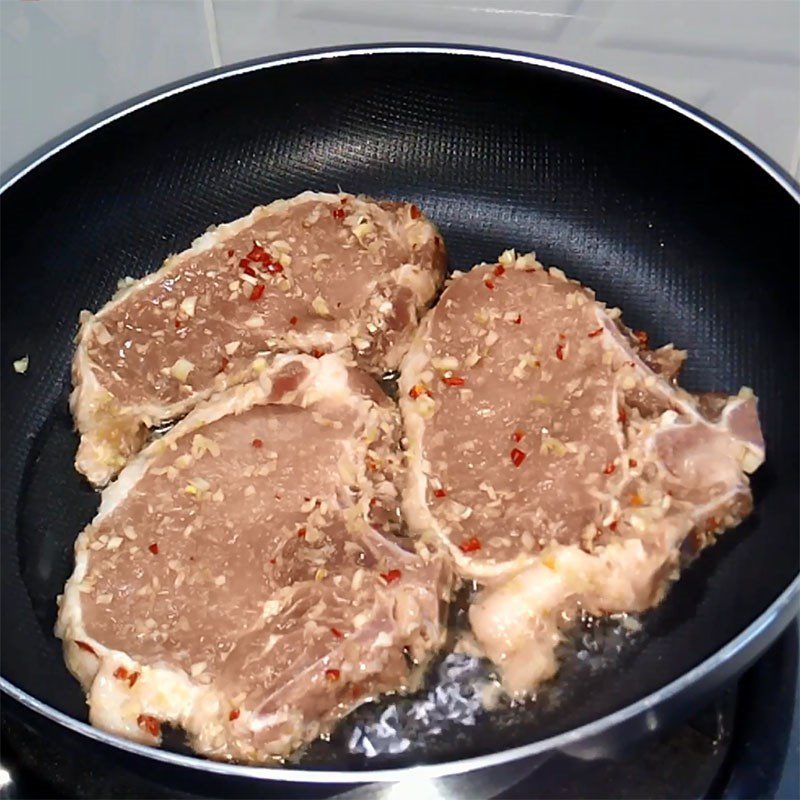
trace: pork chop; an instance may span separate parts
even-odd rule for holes
[[[278,355],[257,381],[235,387],[198,406],[166,435],[148,445],[104,492],[98,515],[76,540],[76,566],[61,598],[56,634],[63,639],[66,663],[86,691],[91,723],[109,731],[150,744],[160,743],[163,724],[184,728],[194,749],[213,758],[257,762],[285,755],[324,732],[357,705],[385,691],[403,690],[413,682],[417,668],[442,642],[441,614],[450,586],[448,562],[421,544],[400,538],[397,483],[401,469],[399,413],[370,377],[332,354],[317,359],[302,355]]]
[[[81,439],[75,466],[96,485],[104,485],[143,444],[147,429],[178,418],[211,393],[252,378],[250,363],[259,354],[290,350],[316,354],[351,347],[363,368],[379,373],[397,367],[421,314],[436,294],[444,275],[445,252],[440,235],[414,204],[373,201],[351,195],[306,192],[290,200],[278,200],[234,222],[210,229],[187,250],[166,260],[159,271],[125,286],[96,315],[83,311],[74,362],[71,407]]]
[[[747,475],[763,463],[764,449],[753,392],[743,388],[736,397],[694,396],[676,386],[675,379],[685,356],[670,345],[650,351],[645,334],[622,326],[619,309],[609,309],[588,290],[555,269],[545,270],[531,254],[517,258],[510,250],[497,262],[454,277],[423,322],[402,367],[401,402],[409,443],[409,472],[402,504],[411,528],[418,533],[433,533],[451,554],[460,575],[486,586],[468,612],[472,630],[483,651],[500,667],[504,683],[512,693],[528,692],[558,669],[554,651],[562,626],[582,608],[596,614],[645,610],[660,601],[670,578],[677,577],[682,548],[697,551],[718,533],[739,523],[753,505]]]

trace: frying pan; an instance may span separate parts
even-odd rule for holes
[[[438,777],[541,759],[558,750],[593,758],[679,717],[746,668],[796,614],[798,591],[798,272],[800,235],[797,188],[768,158],[721,125],[653,90],[577,65],[523,54],[456,47],[381,46],[307,53],[246,64],[175,86],[125,108],[52,148],[4,184],[2,203],[2,689],[43,733],[58,724],[89,747],[157,769],[233,782],[259,781],[259,791],[286,793],[357,783]],[[474,724],[425,737],[402,753],[371,758],[349,751],[345,726],[284,770],[203,761],[176,745],[159,751],[121,740],[87,726],[82,693],[63,665],[60,644],[52,635],[57,597],[71,569],[73,540],[95,512],[99,498],[71,468],[76,444],[67,407],[72,340],[81,308],[97,308],[112,294],[119,277],[145,275],[212,223],[234,219],[261,203],[308,189],[335,190],[337,186],[383,198],[402,198],[418,203],[443,230],[454,269],[491,259],[508,246],[530,251],[595,289],[601,299],[624,308],[626,323],[690,351],[684,386],[733,392],[748,384],[758,393],[769,457],[753,480],[756,512],[688,568],[660,607],[645,615],[643,635],[600,668],[582,667],[572,658],[538,702],[481,715]],[[10,363],[26,353],[31,359],[27,374],[14,374]],[[380,714],[380,706],[359,710],[364,719]]]

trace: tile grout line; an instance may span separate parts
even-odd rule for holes
[[[207,29],[212,60],[214,68],[222,66],[222,62],[216,18],[213,0],[203,0],[203,9]]]

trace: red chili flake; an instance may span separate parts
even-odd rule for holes
[[[412,204],[410,208],[410,215],[412,219],[419,219],[421,215],[421,211],[416,205]]]
[[[247,259],[264,263],[268,263],[273,261],[272,256],[262,247],[255,242],[251,250],[246,257]]]
[[[619,521],[615,520],[610,523],[609,528],[611,531],[615,532],[618,526],[618,522]]]
[[[276,563],[276,558],[271,558],[270,560],[269,558],[269,563],[275,565]]]
[[[344,635],[343,635],[342,631],[335,627],[331,627],[331,633],[337,638],[343,638]]]
[[[261,298],[264,292],[265,288],[264,284],[257,284],[253,289],[249,298],[252,301],[256,301]]]
[[[378,503],[378,499],[374,497],[370,499],[369,503],[369,507],[371,508],[375,507]]]
[[[512,435],[513,440],[517,442],[519,442],[524,438],[525,434],[522,430],[516,430]]]
[[[494,269],[493,271],[494,275],[498,277],[502,276],[505,272],[506,271],[505,269],[502,265],[498,264]]]
[[[230,721],[234,721],[239,718],[240,714],[240,710],[238,709],[234,709],[230,711],[229,715],[229,719]]]
[[[603,328],[601,327],[590,332],[588,335],[589,338],[593,338],[598,336],[602,334],[603,332]]]
[[[510,454],[511,459],[515,467],[519,467],[526,458],[526,453],[517,448],[513,448]]]
[[[229,257],[233,257],[234,255],[234,251],[230,249],[227,252],[227,256]]]
[[[317,348],[313,348],[311,351],[311,355],[315,358],[320,358],[324,355],[323,351],[322,351]]]
[[[346,212],[344,208],[339,207],[332,210],[332,216],[338,220],[342,220],[346,217]]]
[[[340,677],[340,670],[336,669],[326,669],[324,674],[326,679],[331,682],[338,681]]]
[[[467,553],[476,551],[481,549],[481,542],[474,536],[459,544],[459,548],[462,552]]]
[[[159,553],[159,549],[158,544],[154,542],[154,543],[149,544],[148,549],[153,555],[157,555]]]
[[[633,506],[640,506],[644,504],[644,501],[638,493],[634,493],[630,498],[630,504]]]
[[[465,382],[465,378],[458,376],[451,376],[447,377],[442,377],[442,382],[448,386],[457,387],[464,386],[466,381]]]
[[[252,277],[256,277],[257,274],[255,270],[248,264],[246,264],[243,268],[242,266],[242,271],[246,274]]]
[[[634,468],[638,466],[638,463],[636,459],[631,458],[630,460],[629,458],[629,467]]]
[[[126,668],[120,666],[115,669],[113,673],[114,677],[121,680],[125,680],[129,678],[129,674]]]
[[[76,640],[75,643],[79,648],[96,656],[97,654],[93,647],[84,641]]]
[[[609,475],[615,471],[616,467],[613,462],[608,462],[602,471],[604,475]]]
[[[229,361],[227,357],[222,357],[219,372],[224,372],[229,364]]]
[[[563,344],[558,344],[556,348],[555,354],[556,356],[559,360],[563,360],[564,358],[564,348]]]
[[[157,718],[151,715],[141,714],[137,718],[137,723],[139,727],[144,729],[154,737],[159,736],[161,724]]]
[[[245,258],[239,260],[239,268],[243,270],[244,270],[249,267],[249,261]]]
[[[489,290],[494,290],[495,286],[494,282],[490,279],[485,279],[484,282],[485,287]]]
[[[642,330],[634,330],[633,334],[636,339],[641,347],[647,349],[649,341],[649,336],[647,332]]]
[[[514,324],[521,324],[522,320],[521,314],[518,314],[518,315],[514,321]]]
[[[618,414],[618,422],[623,424],[626,423],[627,419],[627,413],[624,408],[620,408]]]
[[[183,325],[183,324],[180,320],[176,318],[174,322],[174,325],[176,329],[180,329]]]
[[[442,488],[438,488],[433,491],[434,496],[438,498],[443,498],[447,496],[447,491]]]
[[[290,325],[294,326],[296,325],[298,321],[298,317],[296,316],[292,316],[289,321]]]
[[[140,676],[140,672],[137,671],[130,674],[128,681],[130,687],[132,688],[135,684]]]
[[[386,583],[389,584],[396,580],[400,579],[402,572],[398,569],[392,569],[385,573],[380,573],[380,577],[383,578]]]
[[[306,529],[305,527],[301,527],[297,532],[297,537],[300,538],[304,538],[306,535]]]
[[[415,384],[409,391],[409,395],[412,399],[416,399],[423,394],[431,395],[427,388],[422,384]]]
[[[263,442],[264,441],[259,438],[254,438],[252,441],[252,447],[256,448],[260,448],[263,446]]]

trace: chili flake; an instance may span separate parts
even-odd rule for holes
[[[344,635],[343,635],[342,631],[335,627],[331,627],[331,633],[337,638],[343,638]]]
[[[410,208],[410,215],[412,219],[419,219],[421,215],[421,211],[417,206],[412,204]]]
[[[333,217],[338,220],[343,220],[346,215],[345,209],[340,207],[333,209],[332,214]]]
[[[250,266],[248,262],[245,262],[245,264],[242,268],[242,271],[249,276],[256,277],[257,274],[255,270]]]
[[[118,666],[113,673],[114,677],[121,680],[125,680],[129,678],[129,674],[126,668],[122,666]]]
[[[260,448],[263,446],[263,442],[264,441],[259,438],[254,438],[252,441],[252,447],[256,448]]]
[[[618,414],[618,422],[623,424],[626,423],[627,419],[627,413],[624,408],[620,408]]]
[[[229,249],[227,252],[227,256],[229,257],[233,257],[234,255],[234,250]]]
[[[326,679],[331,682],[338,681],[340,677],[340,670],[336,669],[326,669],[324,674]]]
[[[495,286],[494,282],[490,279],[485,279],[484,282],[485,287],[489,290],[494,290]]]
[[[613,462],[608,462],[601,472],[606,475],[611,475],[615,471],[616,467]]]
[[[510,454],[511,459],[515,467],[518,467],[522,464],[526,457],[526,453],[517,448],[513,448]]]
[[[239,718],[240,714],[240,710],[238,709],[234,709],[230,711],[229,715],[229,719],[230,721],[234,721]]]
[[[161,724],[157,718],[151,715],[141,714],[137,718],[137,723],[139,727],[144,729],[154,737],[159,736]]]
[[[493,274],[498,277],[502,276],[505,272],[505,267],[499,264],[493,269]]]
[[[649,336],[647,332],[643,330],[634,330],[633,334],[636,339],[641,347],[647,349],[649,341]]]
[[[290,325],[294,326],[296,325],[298,321],[298,317],[296,316],[292,316],[289,321]]]
[[[556,348],[555,353],[556,357],[560,360],[564,360],[564,345],[560,343],[559,343]]]
[[[385,573],[380,573],[380,577],[383,578],[386,583],[389,584],[399,579],[400,579],[402,572],[398,569],[393,569]]]
[[[524,438],[525,434],[523,431],[518,429],[513,432],[512,437],[515,442],[519,442]]]
[[[481,542],[474,536],[459,544],[459,548],[463,553],[467,553],[476,551],[481,549]]]
[[[222,357],[221,362],[220,368],[218,372],[219,373],[224,372],[229,364],[229,359],[226,357]]]
[[[443,498],[447,496],[447,492],[442,488],[438,488],[433,491],[434,496],[438,498]]]
[[[300,538],[304,538],[306,535],[306,529],[305,527],[301,527],[297,532],[297,537]]]
[[[157,555],[159,553],[159,549],[158,544],[154,542],[154,543],[149,544],[148,549],[153,555]]]
[[[617,529],[618,525],[618,521],[614,520],[609,524],[609,528],[610,530],[615,532]]]
[[[638,463],[636,459],[631,458],[630,460],[629,458],[629,467],[634,468],[638,466]]]
[[[602,334],[603,332],[603,327],[600,327],[590,332],[588,335],[589,338],[593,338],[598,336]]]
[[[442,382],[448,386],[457,387],[464,386],[466,381],[465,378],[458,376],[447,376],[442,378]]]
[[[130,687],[132,688],[135,684],[140,676],[140,672],[137,671],[130,674],[128,681]]]
[[[514,324],[521,324],[522,320],[522,318],[521,314],[518,314],[518,315],[514,321]]]
[[[264,292],[265,288],[264,284],[259,284],[254,286],[249,298],[251,302],[259,300],[262,296]]]
[[[311,355],[315,358],[320,358],[324,355],[323,351],[322,351],[317,348],[313,348],[311,351]]]
[[[272,263],[274,258],[262,247],[255,242],[251,250],[246,257],[247,259],[263,263]]]
[[[409,391],[409,395],[412,399],[416,399],[423,394],[431,395],[427,388],[422,384],[415,384]]]
[[[634,493],[630,498],[630,504],[633,506],[640,506],[644,504],[644,500],[642,498],[638,493]]]

